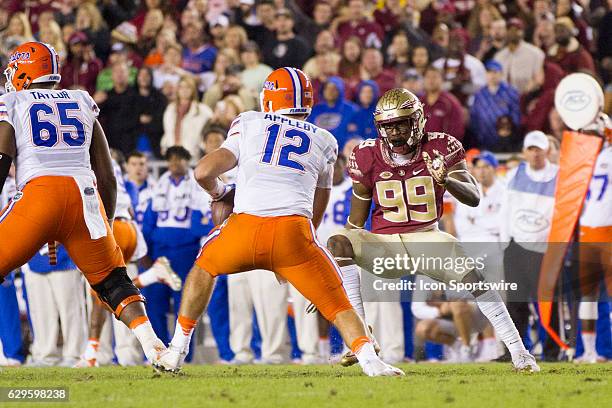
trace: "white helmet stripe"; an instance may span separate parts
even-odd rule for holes
[[[301,81],[298,73],[294,68],[288,67],[287,66],[286,70],[290,73],[294,87],[295,97],[295,102],[296,108],[301,108],[302,106],[302,86]]]

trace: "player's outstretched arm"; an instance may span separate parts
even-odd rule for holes
[[[97,119],[94,124],[92,140],[90,149],[91,165],[96,177],[98,190],[108,218],[111,225],[114,217],[116,203],[117,189],[117,184],[113,169],[109,147],[103,130]]]
[[[461,161],[448,169],[447,177],[445,187],[454,197],[462,203],[469,206],[474,207],[478,206],[480,201],[480,194],[477,183],[473,176],[468,171],[465,161]]]
[[[358,182],[353,182],[353,189],[351,201],[350,213],[345,227],[348,229],[363,228],[369,216],[372,198],[372,190],[367,187],[363,184]]]
[[[204,156],[198,163],[194,171],[195,177],[200,186],[206,190],[210,194],[213,199],[218,199],[227,193],[227,187],[218,177],[233,168],[237,165],[237,158],[231,151],[222,147]]]
[[[15,134],[13,126],[7,122],[0,122],[0,193],[1,193],[5,182],[10,170],[11,164],[16,155],[16,151]]]

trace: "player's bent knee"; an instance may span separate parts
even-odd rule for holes
[[[127,275],[127,271],[125,267],[117,267],[105,278],[99,283],[91,287],[96,293],[101,301],[111,309],[117,320],[126,306],[134,302],[145,302],[145,298]]]
[[[342,235],[334,235],[329,238],[327,242],[327,246],[330,251],[334,257],[350,258],[354,258],[354,253],[352,245],[349,239]]]

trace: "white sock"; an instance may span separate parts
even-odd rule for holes
[[[477,303],[481,311],[491,323],[499,339],[503,341],[514,359],[518,353],[526,350],[519,333],[515,325],[510,316],[506,307],[497,291],[490,290],[475,298]]]
[[[330,345],[329,338],[319,338],[318,343],[318,348],[319,356],[325,360],[326,362],[329,358],[331,353],[331,349]]]
[[[360,363],[367,362],[373,360],[380,360],[376,353],[374,349],[373,344],[369,342],[363,344],[359,350],[355,354],[355,355]]]
[[[141,286],[141,287],[145,287],[155,283],[159,282],[158,276],[155,268],[163,267],[162,265],[155,263],[152,267],[140,274],[139,274],[137,278]]]
[[[596,352],[596,336],[594,332],[582,332],[582,339],[584,347],[584,353],[587,354],[595,354]]]
[[[342,277],[343,285],[349,300],[352,306],[360,317],[365,321],[365,314],[361,295],[360,278],[360,274],[359,267],[354,264],[343,266],[340,267]]]
[[[185,331],[181,325],[177,319],[175,326],[175,331],[172,339],[169,346],[186,354],[189,352],[189,347],[192,335],[193,335],[194,329],[192,329]]]
[[[159,341],[159,340],[154,331],[149,320],[145,322],[140,324],[131,330],[140,343],[146,355]],[[149,358],[148,354],[146,358]]]

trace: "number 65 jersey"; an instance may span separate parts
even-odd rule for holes
[[[382,149],[386,148],[380,138],[366,140],[354,148],[348,163],[349,174],[354,181],[362,184],[372,191],[374,206],[372,214],[372,232],[382,234],[406,233],[420,230],[437,222],[442,215],[444,188],[436,183],[430,174],[422,157],[422,152],[426,152],[433,158],[436,151],[446,157],[446,164],[449,168],[465,159],[465,153],[460,142],[453,137],[443,133],[430,132],[425,135],[412,160],[399,161],[392,166],[385,161]]]
[[[17,148],[16,167],[17,184],[20,189],[31,179],[42,176],[73,176],[86,175],[95,177],[91,169],[89,152],[94,124],[100,110],[87,92],[79,90],[64,90],[34,89],[8,93],[0,97],[0,120],[10,123],[14,128]]]
[[[327,131],[306,122],[275,114],[249,111],[238,116],[231,125],[227,138],[222,147],[231,151],[238,160],[234,206],[234,213],[245,213],[263,217],[293,215],[301,215],[312,219],[315,187],[332,188],[333,166],[337,157],[338,145],[336,139]]]

